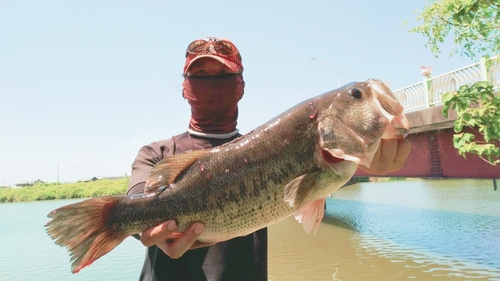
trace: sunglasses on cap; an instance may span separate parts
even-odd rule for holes
[[[189,54],[202,55],[215,55],[232,56],[238,54],[239,52],[235,45],[231,42],[227,40],[215,38],[216,37],[206,37],[208,38],[196,40],[189,44],[186,50],[186,58]]]

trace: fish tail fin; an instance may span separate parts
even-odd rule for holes
[[[47,233],[59,245],[67,248],[70,253],[72,264],[71,268],[73,273],[77,273],[83,268],[91,264],[100,257],[104,255],[113,249],[125,239],[129,235],[115,230],[108,221],[110,211],[116,204],[120,200],[121,196],[105,196],[86,200],[81,202],[61,207],[49,213],[47,217],[52,218],[45,226]]]

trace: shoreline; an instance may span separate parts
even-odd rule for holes
[[[113,180],[105,179],[87,182],[65,183],[48,183],[36,184],[32,186],[17,188],[4,188],[0,189],[0,203],[6,203],[23,202],[47,200],[68,199],[86,198],[103,196],[108,195],[122,195],[126,193],[128,185],[129,177]]]

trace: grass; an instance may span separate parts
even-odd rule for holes
[[[127,189],[129,177],[116,180],[100,180],[88,182],[66,183],[49,183],[37,184],[33,186],[18,188],[0,188],[0,203],[12,202],[33,201],[45,200],[62,199],[82,198],[97,197],[107,195],[116,195],[125,194]]]
[[[14,202],[33,201],[46,200],[63,199],[84,198],[97,197],[107,195],[118,195],[125,194],[128,186],[129,178],[125,178],[116,180],[107,180],[107,179],[88,182],[66,183],[50,183],[36,184],[33,186],[18,188],[0,188],[0,203]],[[377,180],[382,181],[403,180],[406,178],[378,178]],[[355,182],[361,182],[370,181],[369,178],[354,178]]]

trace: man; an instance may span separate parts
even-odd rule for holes
[[[129,186],[128,194],[142,193],[151,168],[164,158],[190,150],[214,147],[233,140],[241,135],[236,128],[238,113],[238,101],[242,98],[244,90],[243,69],[240,53],[234,44],[229,40],[210,37],[193,41],[187,48],[184,70],[183,95],[191,106],[191,116],[188,132],[142,147],[132,166],[132,174]],[[176,221],[170,220],[144,231],[141,235],[141,241],[148,249],[140,280],[267,280],[267,229],[263,229],[244,237],[237,238],[206,247],[199,247],[195,242],[205,227],[199,222],[194,223],[172,242],[166,238],[177,230]],[[381,145],[370,168],[363,168],[366,172],[385,173],[401,168],[410,150],[409,142],[402,140],[384,140]]]

